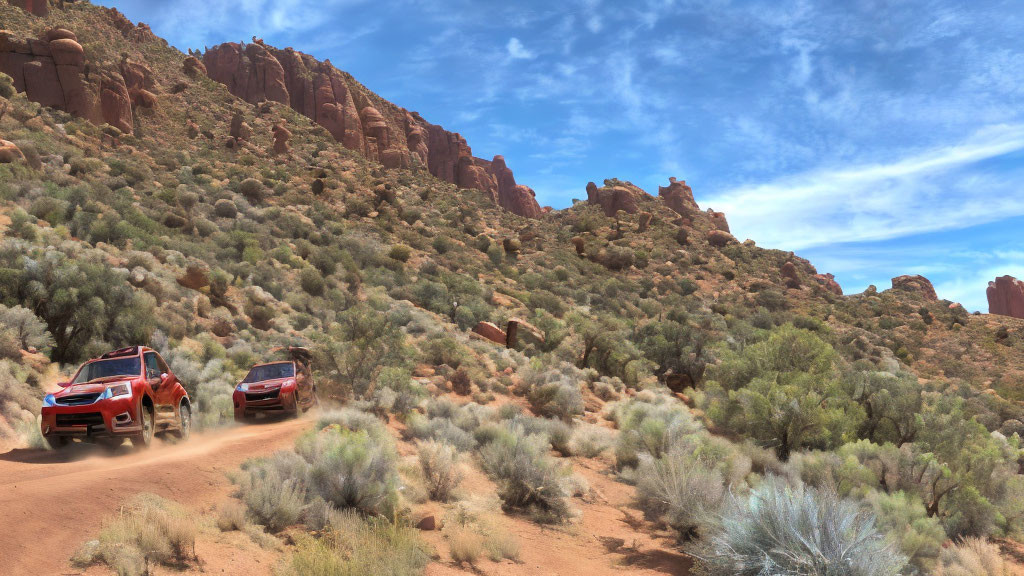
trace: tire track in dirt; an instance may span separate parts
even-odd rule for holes
[[[148,491],[177,501],[198,512],[231,494],[231,485],[225,473],[238,467],[246,459],[290,447],[297,436],[310,427],[310,419],[300,419],[224,429],[195,435],[187,443],[156,445],[146,451],[134,451],[124,447],[111,454],[98,447],[74,445],[65,451],[15,450],[0,455],[0,555],[0,572],[7,574],[74,574],[68,559],[84,541],[95,537],[103,520],[116,512],[119,506],[134,494]]]

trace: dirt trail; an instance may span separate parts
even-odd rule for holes
[[[68,559],[82,542],[95,537],[103,519],[116,512],[119,505],[135,493],[151,492],[177,501],[197,510],[209,507],[229,494],[232,488],[225,473],[238,467],[245,459],[290,447],[298,435],[310,426],[309,420],[302,419],[232,428],[194,436],[187,442],[175,445],[158,445],[140,453],[124,447],[111,456],[98,447],[73,445],[65,451],[14,450],[0,455],[0,564],[0,572],[7,574],[34,574],[45,575],[74,573]]]

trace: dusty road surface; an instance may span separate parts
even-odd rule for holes
[[[310,427],[310,420],[300,419],[237,427],[194,435],[186,442],[174,445],[156,445],[145,451],[135,451],[126,446],[111,454],[98,447],[75,444],[59,452],[35,450],[14,450],[0,455],[0,571],[4,574],[33,574],[44,575],[73,573],[68,559],[83,542],[96,536],[103,519],[112,515],[133,493],[150,492],[175,500],[197,511],[225,498],[233,490],[225,473],[238,467],[246,459],[293,446],[295,438]]]

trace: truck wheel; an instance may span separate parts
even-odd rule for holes
[[[143,430],[131,437],[132,444],[137,448],[146,448],[151,444],[154,433],[153,412],[144,406],[140,406],[140,414],[142,422]]]
[[[179,408],[179,429],[173,434],[182,440],[186,440],[190,437],[192,419],[191,418],[191,410],[189,404],[183,402]]]
[[[58,450],[61,448],[66,446],[69,442],[69,438],[65,436],[54,435],[45,437],[45,439],[49,447],[54,450]]]

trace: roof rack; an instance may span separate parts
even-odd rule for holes
[[[132,347],[127,347],[108,352],[99,357],[102,359],[105,359],[137,355],[139,352],[139,346],[130,346]]]

